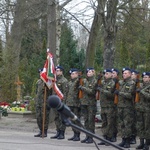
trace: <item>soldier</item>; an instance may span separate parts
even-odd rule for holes
[[[118,131],[119,129],[121,134],[122,140],[122,141],[123,142],[119,143],[119,146],[126,148],[129,148],[130,146],[130,138],[132,134],[132,130],[133,114],[133,93],[135,89],[135,83],[131,78],[131,72],[130,68],[123,68],[122,70],[122,74],[123,80],[121,81],[119,81],[119,90],[115,90],[114,94],[118,94],[118,99],[119,97],[118,104]]]
[[[79,79],[78,76],[78,69],[74,68],[72,70],[71,68],[69,72],[70,72],[71,79],[68,83],[67,85],[67,89],[66,104],[77,117],[80,118],[80,102],[78,96]],[[80,132],[74,129],[72,129],[74,133],[74,135],[70,138],[68,140],[76,141],[80,141]],[[72,123],[77,124],[77,122],[75,121]]]
[[[136,144],[136,114],[135,105],[134,105],[133,109],[134,107],[134,116],[133,117],[134,119],[132,127],[132,134],[130,140],[130,144]],[[139,72],[136,70],[132,69],[131,71],[132,75],[131,73],[131,78],[135,83],[135,90],[133,94],[133,104],[135,104],[135,97],[136,90],[138,82],[140,82],[138,76],[139,76]]]
[[[67,80],[64,76],[63,74],[64,68],[61,66],[57,66],[55,67],[56,73],[56,83],[60,91],[63,93],[64,97],[62,102],[64,102],[65,104],[66,94],[66,90]],[[65,137],[64,135],[66,127],[65,126],[62,122],[61,116],[60,115],[56,109],[53,109],[53,110],[55,114],[55,118],[56,132],[57,130],[56,135],[52,136],[51,139],[64,139]]]
[[[114,133],[111,139],[111,142],[116,142],[117,140],[117,135],[118,131],[117,126],[117,101],[116,103],[114,99],[115,106],[114,115],[115,115],[114,118]],[[117,84],[120,84],[118,83],[119,81],[119,70],[115,68],[110,69],[112,70],[112,79],[114,80],[116,88],[117,88]]]
[[[79,88],[80,89],[83,91],[83,98],[80,99],[81,107],[81,113],[84,119],[84,123],[85,129],[86,129],[91,132],[94,133],[95,133],[95,123],[96,107],[96,99],[95,97],[96,91],[95,89],[97,84],[97,80],[95,78],[95,72],[94,68],[90,67],[91,68],[87,68],[86,71],[87,78],[83,79],[83,85],[80,85]],[[85,139],[80,142],[82,143],[93,143],[93,138],[88,136],[87,134]]]
[[[101,109],[102,125],[102,133],[105,140],[111,141],[111,140],[114,135],[115,131],[114,132],[115,115],[114,110],[115,112],[114,98],[114,94],[113,94],[115,90],[115,83],[112,78],[112,70],[110,69],[106,69],[103,71],[104,75],[104,80],[102,80],[101,88],[100,86],[98,89],[100,92],[100,103]],[[101,142],[97,144],[100,145],[109,145],[102,142]]]
[[[135,105],[137,116],[137,121],[136,125],[137,131],[137,135],[139,136],[140,140],[140,145],[139,145],[135,148],[138,149],[149,150],[150,140],[150,109],[150,72],[143,72],[142,75],[142,81],[144,81],[140,84],[140,88],[136,90],[139,94],[139,100]],[[145,142],[144,144],[144,140],[146,140]]]
[[[42,79],[39,79],[36,84],[37,89],[36,90],[36,96],[35,100],[36,110],[36,115],[37,123],[39,130],[40,130],[38,134],[34,135],[34,137],[42,137],[42,132],[43,118],[43,113],[44,109],[43,111],[44,103],[44,92],[46,92],[46,100],[48,96],[52,94],[52,90],[49,90],[45,83],[44,83]],[[46,137],[47,137],[47,133],[49,122],[49,116],[50,110],[47,100],[46,102],[45,116],[44,127],[44,134],[43,136]],[[41,73],[43,69],[39,69],[39,73]]]

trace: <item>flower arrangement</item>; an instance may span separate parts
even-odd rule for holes
[[[8,111],[10,111],[10,104],[6,102],[0,102],[0,111],[2,112],[2,116],[8,116]]]
[[[11,111],[23,112],[28,110],[28,105],[29,103],[25,101],[26,102],[22,101],[23,102],[19,101],[14,101],[11,106]]]
[[[13,103],[4,102],[0,102],[0,111],[2,112],[2,116],[8,116],[8,112],[21,112],[30,111],[35,112],[35,101],[32,97],[28,96],[24,96],[23,100],[17,101],[11,102]]]

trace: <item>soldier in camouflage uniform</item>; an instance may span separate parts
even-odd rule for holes
[[[136,130],[136,117],[135,102],[135,98],[136,88],[138,87],[136,87],[139,81],[138,77],[139,73],[137,70],[132,69],[131,71],[132,75],[131,73],[131,78],[135,83],[135,90],[133,94],[133,100],[134,108],[133,106],[134,110],[134,116],[133,117],[134,119],[132,127],[132,136],[130,138],[130,144],[136,144],[136,133],[137,135]]]
[[[112,78],[112,70],[110,69],[105,69],[103,73],[104,73],[104,80],[102,80],[101,86],[98,88],[100,92],[100,103],[101,109],[102,125],[102,131],[104,139],[111,141],[111,140],[113,136],[115,131],[114,132],[115,115],[114,110],[115,112],[114,98],[114,94],[113,94],[115,90],[115,83]],[[100,145],[109,145],[102,142],[101,142],[97,144]]]
[[[43,117],[43,111],[44,101],[44,97],[45,87],[46,89],[46,101],[47,99],[47,97],[51,95],[52,94],[52,90],[49,90],[49,89],[45,84],[42,79],[39,79],[36,84],[36,96],[35,100],[36,108],[36,115],[37,123],[39,130],[40,130],[38,134],[34,135],[34,137],[42,137],[42,133]],[[45,117],[44,132],[44,137],[47,137],[47,133],[49,122],[49,117],[50,109],[47,101],[46,102]],[[39,74],[42,70],[43,69],[39,69]]]
[[[55,67],[56,73],[56,83],[60,91],[63,93],[64,97],[62,102],[64,102],[65,104],[66,94],[66,90],[67,80],[64,76],[63,74],[64,68],[61,66],[57,66]],[[59,112],[55,109],[53,109],[53,110],[55,114],[55,119],[56,131],[57,131],[56,135],[55,135],[50,138],[55,139],[63,139],[65,138],[64,135],[66,127],[65,126],[62,122],[61,116],[60,116]]]
[[[79,87],[83,92],[83,98],[80,99],[81,105],[81,112],[84,119],[84,123],[85,129],[86,129],[91,132],[94,133],[95,133],[95,123],[96,107],[96,98],[95,98],[97,81],[95,78],[95,72],[94,68],[87,68],[86,72],[87,76],[87,78],[83,79],[83,87],[81,84]],[[93,139],[87,135],[85,139],[80,142],[82,143],[93,143]]]
[[[67,89],[66,104],[77,117],[80,118],[80,103],[78,95],[79,80],[78,75],[78,69],[74,68],[70,70],[71,79],[68,83],[67,85]],[[74,133],[74,135],[70,138],[68,140],[76,141],[80,141],[80,132],[74,129],[72,129]],[[77,124],[77,122],[75,121],[72,123]]]
[[[123,68],[122,70],[122,74],[123,80],[121,81],[119,81],[119,90],[115,90],[114,94],[118,94],[119,101],[118,102],[118,130],[120,131],[122,139],[122,141],[123,142],[119,143],[119,146],[126,148],[129,148],[130,146],[130,138],[132,134],[132,125],[134,112],[133,109],[133,93],[135,89],[135,83],[131,78],[131,72],[130,68]]]
[[[143,150],[149,150],[150,140],[150,72],[144,72],[142,75],[142,81],[144,81],[140,84],[140,88],[136,90],[139,94],[139,98],[140,96],[138,103],[137,101],[135,105],[137,116],[137,121],[136,125],[137,131],[137,135],[139,136],[140,140],[140,145],[137,146],[136,149],[142,149],[143,147]],[[144,140],[146,140],[145,142],[144,144]]]
[[[118,131],[117,126],[117,103],[115,103],[114,116],[114,124],[113,122],[114,126],[114,133],[111,139],[111,142],[116,142],[117,140],[117,135]],[[115,87],[117,83],[118,85],[119,79],[119,70],[115,68],[110,69],[112,70],[112,79],[113,79],[115,83]]]

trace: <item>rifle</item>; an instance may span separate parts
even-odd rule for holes
[[[97,84],[99,88],[101,85],[101,81],[103,76],[101,72],[98,74],[98,77]],[[97,90],[96,93],[96,100],[100,100],[100,91]]]
[[[137,77],[136,88],[140,88],[140,74],[138,74]],[[137,91],[135,97],[135,102],[139,102],[140,97],[139,99],[139,93]]]
[[[79,85],[83,86],[83,83],[82,72],[79,72]],[[83,92],[80,88],[78,96],[80,100],[82,97],[83,99]]]
[[[119,77],[117,77],[115,83],[115,89],[118,90],[119,90]],[[114,104],[118,104],[118,95],[116,93],[114,99]]]

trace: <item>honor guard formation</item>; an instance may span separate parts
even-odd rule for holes
[[[102,130],[102,135],[104,139],[110,142],[117,142],[117,136],[121,136],[122,141],[117,145],[124,148],[130,148],[130,144],[136,144],[136,139],[139,138],[140,142],[136,149],[149,150],[150,140],[150,72],[146,72],[140,73],[136,70],[131,69],[127,67],[123,68],[120,72],[117,68],[105,69],[100,74],[96,75],[95,69],[92,67],[87,68],[85,74],[81,74],[81,71],[76,68],[71,68],[69,72],[70,76],[70,80],[64,77],[64,68],[61,66],[55,66],[56,76],[56,82],[57,86],[64,95],[62,102],[69,107],[71,111],[80,119],[82,116],[84,123],[84,128],[94,134],[95,134],[95,118],[97,111],[97,100],[101,101],[100,102],[100,113],[102,121],[102,127],[98,130]],[[49,116],[50,108],[47,101],[47,97],[51,95],[57,95],[52,88],[48,89],[45,83],[39,78],[36,85],[36,112],[37,124],[39,128],[39,133],[34,137],[47,137],[47,133],[49,121]],[[49,138],[54,139],[60,140],[65,139],[65,133],[66,127],[62,120],[61,115],[55,108],[52,108],[54,112],[55,116],[56,134]],[[93,138],[87,135],[86,134],[84,139],[80,139],[80,131],[76,130],[72,127],[72,137],[69,138],[68,141],[79,141],[88,144],[93,143]],[[97,145],[110,145],[101,141]],[[76,121],[71,121],[76,125],[78,125]],[[39,73],[43,70],[40,68]],[[45,121],[43,126],[43,120]]]

